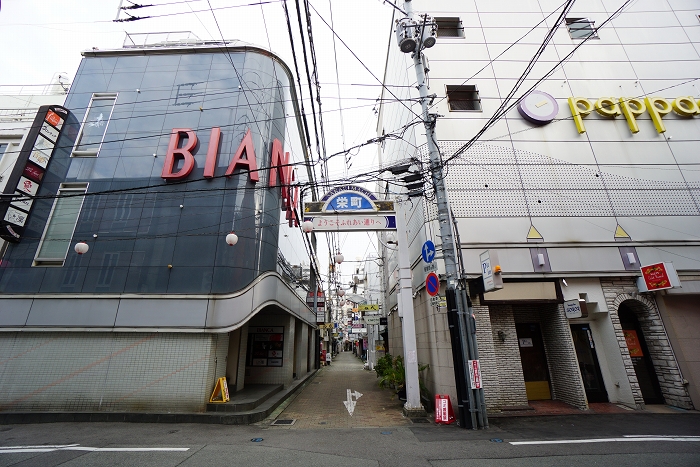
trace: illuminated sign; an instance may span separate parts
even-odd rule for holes
[[[659,97],[627,98],[601,97],[594,103],[586,97],[570,97],[568,101],[573,119],[579,134],[585,133],[586,131],[583,119],[587,117],[594,111],[604,118],[612,119],[623,114],[633,135],[639,132],[639,127],[636,119],[645,112],[649,114],[658,133],[664,133],[666,129],[662,119],[672,111],[682,117],[690,118],[700,113],[699,101],[690,96],[684,96],[671,100]]]
[[[559,110],[558,102],[549,94],[541,91],[533,91],[522,99],[518,104],[517,108],[522,117],[532,123],[543,125],[549,123],[555,118]]]
[[[36,196],[41,186],[46,171],[52,158],[66,119],[69,114],[68,110],[60,106],[50,106],[40,107],[29,131],[7,183],[3,194],[8,196],[0,205],[0,237],[10,242],[18,243],[21,239]]]
[[[290,186],[295,180],[295,174],[291,164],[289,152],[284,152],[280,141],[276,137],[272,145],[270,161],[270,173],[268,186],[273,187],[278,186],[278,178],[281,189],[281,196],[283,200],[282,209],[286,211],[286,218],[290,226],[298,226],[298,218],[296,210],[299,199],[299,188]],[[184,128],[176,128],[172,130],[161,177],[166,180],[180,180],[186,178],[194,170],[195,160],[192,151],[196,146],[198,141],[196,134],[193,130]],[[231,176],[237,168],[247,171],[249,182],[255,183],[259,182],[259,177],[254,145],[251,132],[248,128],[224,175]],[[214,178],[221,132],[219,127],[213,127],[211,132],[205,160],[204,178]],[[182,159],[182,165],[178,171],[173,171]],[[184,145],[180,147],[184,135],[187,139]]]

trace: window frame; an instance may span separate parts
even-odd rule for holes
[[[113,93],[106,92],[102,93],[93,93],[88,107],[82,120],[80,130],[77,135],[73,149],[71,153],[71,157],[97,157],[102,146],[118,97],[118,93]],[[93,103],[97,100],[114,100],[108,116],[105,122],[105,127],[97,149],[85,150],[78,150],[82,138],[87,121],[88,116],[93,107]]]
[[[477,85],[469,84],[464,85],[445,85],[445,94],[447,99],[448,111],[453,112],[483,112],[483,108],[481,104],[481,97]],[[460,91],[463,92],[472,92],[476,94],[477,99],[471,99],[470,101],[478,103],[478,109],[453,109],[451,105],[450,98],[450,93],[455,91],[455,89],[450,90],[450,88],[465,88],[468,87],[473,87],[473,91]],[[461,100],[458,102],[466,102],[466,100]]]
[[[568,33],[571,39],[575,40],[600,39],[595,28],[595,21],[593,21],[588,18],[566,18],[565,21]],[[587,25],[587,29],[582,28],[576,29],[579,31],[590,31],[591,33],[583,37],[575,37],[572,34],[571,25],[578,24],[585,24]]]
[[[39,256],[46,239],[47,233],[53,219],[56,208],[61,198],[60,194],[68,192],[87,194],[89,183],[62,183],[59,188],[57,195],[48,217],[32,263],[32,267],[60,267],[64,266],[77,225],[84,204],[85,196],[82,197],[71,232],[70,237],[67,242],[67,246],[62,258],[58,257],[53,258],[45,257],[43,258]]]
[[[448,39],[465,39],[465,29],[461,17],[455,16],[457,17],[434,17],[433,20],[437,26],[437,36],[439,40]],[[440,34],[440,22],[445,23],[451,21],[457,21],[457,27],[455,28],[457,32],[457,36],[446,36]]]

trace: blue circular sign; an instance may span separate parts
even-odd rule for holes
[[[436,251],[434,243],[428,239],[423,245],[421,250],[421,254],[424,262],[430,263],[434,260]]]
[[[440,286],[438,275],[431,271],[426,278],[426,290],[429,296],[433,297],[438,295]]]

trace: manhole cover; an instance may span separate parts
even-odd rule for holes
[[[254,438],[250,440],[253,442],[262,442],[263,440],[263,438]]]
[[[383,435],[389,435],[393,433],[390,431],[384,431],[380,433]]]
[[[271,424],[271,425],[278,426],[290,426],[294,424],[296,420],[297,419],[275,419]]]
[[[428,419],[422,418],[414,418],[410,420],[414,423],[430,423]]]
[[[498,438],[494,438],[490,439],[491,442],[500,443],[504,442],[503,441],[502,439]]]

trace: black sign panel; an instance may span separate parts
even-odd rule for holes
[[[27,221],[32,209],[34,198],[37,194],[55,151],[69,113],[64,107],[52,105],[40,107],[28,134],[6,186],[0,204],[0,237],[10,242],[19,243],[24,232]]]

